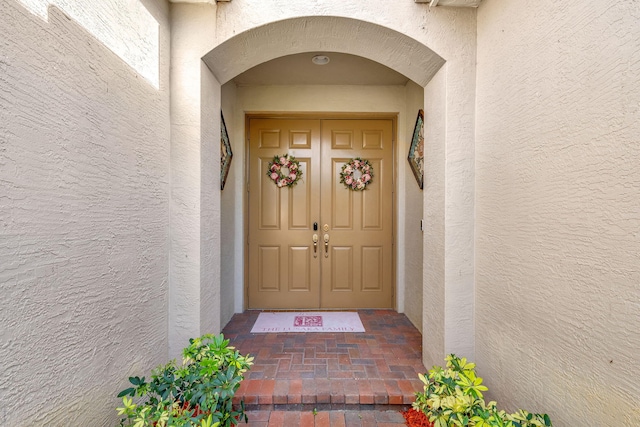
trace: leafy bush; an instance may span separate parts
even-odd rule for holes
[[[237,424],[242,419],[247,420],[243,401],[238,409],[232,406],[232,399],[242,380],[244,374],[252,365],[253,357],[243,356],[233,347],[229,346],[229,340],[225,340],[222,334],[216,336],[208,334],[198,338],[190,339],[190,345],[183,350],[183,361],[180,367],[175,360],[153,370],[151,381],[146,382],[144,377],[129,377],[132,386],[117,394],[123,399],[123,407],[117,408],[118,414],[122,416],[119,426],[148,427],[226,427]],[[140,398],[138,402],[134,403],[135,396]]]
[[[521,410],[513,414],[509,414],[504,411],[497,411],[496,402],[485,403],[482,392],[487,390],[486,386],[482,385],[482,378],[476,376],[474,363],[468,363],[465,357],[461,359],[452,354],[446,357],[446,369],[437,366],[430,370],[428,377],[418,374],[424,384],[424,391],[416,393],[416,400],[413,404],[413,408],[426,414],[435,427],[547,427],[553,426],[547,414],[534,414]]]

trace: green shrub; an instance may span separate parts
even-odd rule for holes
[[[198,338],[190,339],[190,345],[183,350],[183,361],[180,367],[175,360],[153,370],[151,381],[146,382],[144,377],[129,377],[132,386],[117,394],[123,401],[123,407],[117,408],[118,414],[122,416],[119,426],[148,427],[226,427],[237,424],[241,419],[247,421],[243,401],[238,409],[232,406],[232,399],[242,380],[244,374],[252,365],[253,357],[243,356],[233,347],[229,346],[229,340],[225,340],[222,334],[216,336],[208,334]],[[138,401],[134,403],[135,396]]]
[[[482,392],[487,390],[486,386],[482,385],[482,378],[476,376],[474,363],[468,363],[465,357],[461,359],[452,354],[446,357],[446,369],[437,366],[430,370],[427,378],[423,374],[418,375],[424,384],[424,391],[416,393],[416,400],[413,404],[413,408],[423,412],[436,427],[547,427],[553,426],[547,414],[534,414],[521,410],[513,414],[509,414],[504,411],[497,411],[496,402],[485,403]]]

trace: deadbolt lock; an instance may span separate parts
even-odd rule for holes
[[[323,227],[323,231],[327,232],[329,231],[329,227],[328,224],[324,224]]]

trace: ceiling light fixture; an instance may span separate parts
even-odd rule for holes
[[[317,65],[325,65],[329,63],[330,62],[330,58],[328,56],[324,55],[317,55],[312,58],[312,62]]]

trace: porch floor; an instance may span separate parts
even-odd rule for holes
[[[250,426],[259,427],[276,425],[395,426],[405,425],[399,410],[407,408],[414,400],[414,393],[423,389],[417,374],[427,372],[421,361],[421,335],[405,315],[389,310],[358,310],[365,333],[285,333],[251,334],[251,329],[260,312],[252,311],[234,315],[222,332],[241,353],[255,356],[254,364],[236,394],[235,400],[245,399]]]

